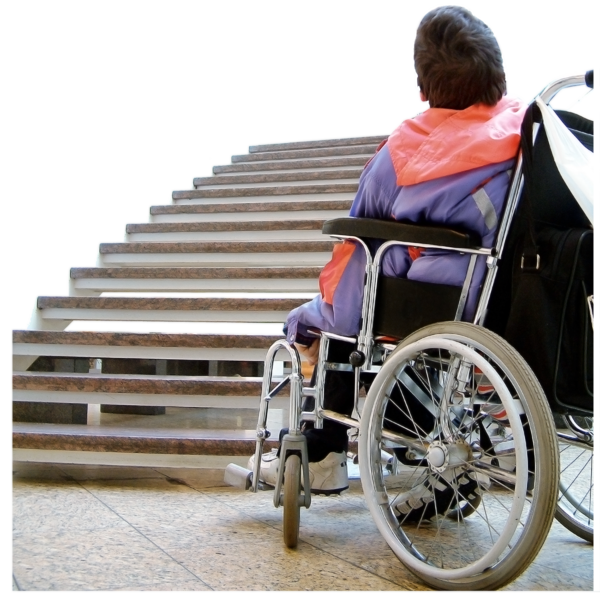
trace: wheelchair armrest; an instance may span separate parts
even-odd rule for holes
[[[332,235],[353,236],[359,238],[372,238],[405,242],[417,245],[423,244],[460,249],[472,249],[480,247],[481,241],[476,235],[460,232],[446,228],[428,225],[427,226],[402,223],[395,221],[361,218],[346,217],[325,221],[322,231],[325,234]]]

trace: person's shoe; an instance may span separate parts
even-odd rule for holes
[[[474,375],[476,387],[476,394],[483,395],[490,394],[496,390],[489,380],[478,367],[474,367]]]
[[[276,485],[280,463],[280,459],[277,455],[277,450],[274,450],[267,453],[263,453],[260,467],[259,480],[272,486]],[[254,471],[255,455],[252,455],[248,462],[247,468],[252,471]]]
[[[467,473],[463,473],[451,484],[441,477],[429,476],[424,482],[401,494],[393,501],[392,508],[401,523],[410,522],[419,522],[423,520],[429,520],[437,516],[443,516],[455,507],[462,501],[475,501],[475,495],[479,495],[490,487],[489,477],[476,475],[472,476]]]
[[[311,493],[318,494],[337,494],[349,488],[347,465],[347,457],[345,452],[330,452],[324,459],[318,462],[309,463],[309,469],[310,487]],[[302,485],[304,485],[303,477],[302,479]]]
[[[332,494],[339,493],[349,487],[347,471],[346,454],[342,452],[338,453],[330,452],[326,458],[319,462],[309,463],[309,475],[312,493],[319,494]],[[277,456],[277,449],[263,454],[260,469],[259,480],[272,486],[276,485],[281,460]],[[254,471],[255,455],[252,455],[248,462],[247,469]],[[301,483],[305,484],[302,476]]]

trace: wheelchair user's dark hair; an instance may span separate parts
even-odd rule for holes
[[[477,103],[495,105],[506,92],[506,83],[501,52],[497,40],[488,26],[463,7],[453,6],[443,6],[426,13],[418,28],[414,46],[414,58],[418,86],[431,107],[455,109],[461,110]]]

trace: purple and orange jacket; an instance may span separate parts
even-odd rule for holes
[[[392,134],[366,166],[360,178],[358,191],[351,207],[350,216],[398,221],[417,224],[437,224],[477,234],[486,248],[493,245],[520,140],[520,128],[526,105],[517,100],[505,97],[494,106],[477,104],[463,110],[431,108],[414,118],[404,121]],[[289,342],[310,343],[309,329],[317,329],[347,336],[358,335],[361,315],[366,258],[363,247],[349,239],[334,247],[332,258],[319,277],[320,295],[290,312],[284,330]],[[394,246],[383,255],[382,275],[450,285],[463,286],[470,256],[448,251]],[[463,320],[472,320],[486,269],[485,257],[479,256],[477,261],[463,316]],[[371,252],[375,252],[381,242],[370,244]]]

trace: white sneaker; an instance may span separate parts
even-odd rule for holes
[[[310,489],[312,493],[319,494],[326,494],[339,493],[349,487],[347,465],[347,458],[346,453],[342,452],[337,453],[331,452],[321,462],[309,463]]]
[[[392,503],[392,507],[397,516],[404,522],[417,521],[423,519],[427,520],[445,514],[454,508],[458,502],[465,500],[474,501],[476,497],[489,489],[491,480],[485,475],[463,473],[450,483],[442,477],[429,476],[426,480],[413,488],[399,495]]]
[[[277,450],[273,450],[267,453],[263,453],[260,467],[259,480],[272,486],[276,485],[279,470],[280,460],[277,456]],[[252,455],[249,460],[247,468],[251,471],[254,471],[255,455]]]
[[[433,491],[425,483],[421,483],[413,488],[401,494],[393,501],[392,506],[397,515],[401,517],[406,516],[413,511],[421,508],[432,501],[434,497]]]
[[[311,486],[311,492],[317,494],[326,494],[339,493],[349,487],[347,470],[346,455],[343,451],[339,453],[330,453],[326,458],[319,462],[309,464],[309,475]],[[277,456],[277,449],[262,455],[259,480],[272,486],[276,485],[281,460]],[[255,454],[249,458],[247,469],[254,471]]]

